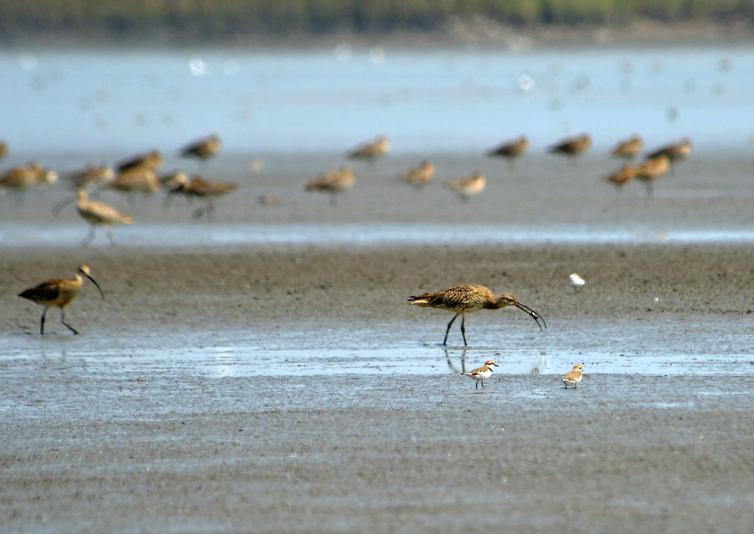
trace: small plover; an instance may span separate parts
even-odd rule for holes
[[[575,389],[581,381],[583,377],[583,365],[579,363],[580,364],[574,364],[571,370],[563,376],[561,380],[566,390],[569,386],[573,386]]]
[[[484,388],[484,380],[488,378],[492,375],[493,370],[492,366],[499,366],[493,360],[489,359],[484,362],[484,365],[467,372],[461,374],[475,380],[475,389],[477,389],[481,381],[482,388]]]

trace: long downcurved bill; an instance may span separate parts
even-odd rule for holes
[[[105,296],[101,288],[94,278],[88,274],[84,273],[83,273],[97,288],[103,300],[105,300]]]
[[[542,316],[538,313],[532,309],[520,303],[516,303],[515,306],[519,309],[525,312],[536,322],[542,332],[543,326],[547,328],[546,322]]]

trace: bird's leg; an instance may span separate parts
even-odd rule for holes
[[[92,225],[90,225],[88,234],[85,237],[81,244],[82,246],[86,246],[94,239],[95,235],[95,227]]]
[[[47,308],[48,307],[44,307],[40,322],[40,335],[44,335],[44,328],[46,316]]]
[[[484,389],[484,382],[482,379],[481,382],[482,389]]]
[[[61,308],[61,323],[69,329],[74,335],[78,335],[79,333],[78,331],[71,326],[65,322],[65,319],[64,308]]]
[[[465,315],[462,314],[461,317],[462,315],[461,331],[464,343],[464,346],[467,346],[467,342],[465,334]]]
[[[479,381],[476,381],[475,384],[475,389],[478,389],[479,383]]]
[[[450,321],[447,326],[445,335],[443,343],[444,346],[447,345],[447,340],[449,331],[452,325],[458,316],[460,314],[456,314]]]

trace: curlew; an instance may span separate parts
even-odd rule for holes
[[[151,151],[147,153],[134,156],[118,163],[116,167],[117,172],[122,173],[130,170],[141,169],[147,168],[146,169],[156,170],[162,165],[162,154],[158,151]]]
[[[572,158],[578,157],[587,151],[591,146],[591,137],[587,134],[580,134],[582,135],[567,138],[549,147],[548,152],[565,156]]]
[[[463,376],[467,376],[474,380],[475,380],[475,389],[478,389],[480,382],[483,389],[484,389],[484,380],[492,376],[493,371],[493,367],[499,367],[492,359],[488,359],[479,367],[467,372],[461,373]]]
[[[620,169],[604,177],[604,180],[616,187],[616,189],[620,192],[624,186],[628,184],[632,178],[637,174],[638,167],[627,164],[623,164]]]
[[[351,167],[345,166],[333,171],[327,172],[308,182],[304,186],[306,191],[321,192],[331,194],[331,204],[335,206],[336,200],[335,195],[343,192],[353,187],[355,183],[356,179]]]
[[[371,162],[388,153],[390,149],[390,143],[386,136],[377,136],[373,141],[362,143],[347,153],[347,157],[350,159],[356,159],[365,160]]]
[[[112,167],[103,165],[90,165],[80,170],[69,173],[66,177],[71,183],[74,189],[78,189],[90,187],[99,187],[104,185],[111,181],[115,178],[115,173]]]
[[[411,168],[402,175],[403,180],[412,185],[418,187],[428,184],[434,176],[435,169],[431,162],[424,160],[418,166]]]
[[[82,242],[82,245],[87,245],[95,236],[95,227],[100,226],[127,225],[132,224],[133,220],[130,216],[122,214],[112,206],[104,202],[98,201],[92,201],[88,199],[88,193],[83,189],[77,191],[76,200],[76,204],[77,210],[81,217],[89,223],[90,227],[90,231]],[[106,234],[111,243],[114,244],[113,238],[109,231],[106,230]]]
[[[618,142],[611,152],[611,156],[627,159],[632,159],[640,153],[644,146],[642,138],[635,134],[629,138]]]
[[[448,187],[458,193],[461,198],[465,200],[482,192],[486,188],[487,182],[486,178],[482,174],[475,170],[471,175],[446,183]]]
[[[487,309],[493,310],[513,306],[527,313],[538,325],[542,331],[542,326],[546,327],[546,323],[539,313],[519,302],[514,295],[506,292],[496,297],[488,287],[477,285],[461,285],[439,291],[426,293],[408,298],[410,303],[422,307],[429,307],[451,311],[455,314],[448,324],[446,330],[443,345],[447,344],[448,334],[452,325],[458,316],[462,316],[461,329],[464,345],[468,345],[465,334],[465,314]]]
[[[513,169],[513,164],[514,160],[523,154],[529,148],[529,141],[523,134],[516,139],[505,142],[493,149],[488,151],[487,155],[491,157],[504,157],[508,162],[509,168]]]
[[[574,365],[571,370],[562,377],[561,381],[564,385],[564,389],[568,389],[569,386],[571,386],[575,389],[581,381],[583,377],[583,365],[579,363]]]
[[[653,190],[653,184],[654,180],[667,173],[670,168],[670,160],[665,154],[660,154],[660,155],[647,159],[637,167],[635,177],[639,180],[645,182],[647,189],[647,195],[651,197]]]
[[[212,134],[205,138],[197,140],[183,147],[180,151],[180,155],[183,157],[190,157],[205,161],[213,157],[218,154],[222,147],[222,142],[218,135]]]
[[[168,195],[174,195],[179,194],[189,198],[199,198],[205,200],[205,206],[194,211],[194,218],[200,217],[204,214],[211,215],[214,211],[213,199],[217,197],[231,193],[237,189],[236,183],[212,181],[207,180],[197,176],[193,176],[190,180],[185,173],[178,172],[170,181],[165,184],[168,189]]]
[[[91,275],[91,271],[88,265],[81,265],[72,279],[57,279],[45,281],[38,285],[22,292],[17,296],[31,301],[44,307],[40,322],[40,335],[44,335],[44,330],[46,314],[50,307],[58,307],[61,312],[61,323],[76,335],[80,334],[77,330],[65,322],[65,308],[75,299],[83,285],[83,277],[88,278],[97,288],[103,299],[105,298],[101,288]]]

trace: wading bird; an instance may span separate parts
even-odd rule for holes
[[[89,265],[81,265],[72,279],[57,279],[45,281],[34,287],[21,292],[18,296],[45,307],[40,320],[40,335],[44,335],[44,330],[46,314],[50,307],[58,307],[61,312],[61,323],[76,335],[80,334],[77,330],[65,322],[65,307],[75,299],[83,285],[83,276],[89,279],[98,289],[103,299],[105,298],[101,288],[91,275],[91,271]]]
[[[462,316],[461,329],[464,345],[468,345],[465,334],[465,314],[485,309],[493,310],[513,306],[527,313],[538,325],[540,329],[547,326],[540,314],[519,302],[515,296],[509,293],[504,293],[496,297],[488,287],[477,285],[461,285],[439,291],[426,293],[408,298],[410,303],[422,307],[429,307],[451,311],[455,314],[448,324],[446,330],[443,345],[447,344],[448,334],[452,325],[458,316]]]
[[[220,196],[236,191],[237,187],[236,183],[211,181],[195,176],[189,179],[185,173],[178,172],[166,185],[168,188],[168,195],[174,195],[179,194],[189,198],[199,198],[205,200],[205,206],[196,210],[193,217],[198,218],[205,214],[209,215],[214,212],[214,208],[213,199]]]
[[[384,136],[377,136],[373,141],[362,143],[347,153],[347,157],[350,159],[356,159],[365,160],[371,162],[389,152],[390,148],[389,140]]]
[[[616,187],[616,189],[620,192],[625,185],[637,174],[638,167],[627,164],[623,164],[620,169],[604,177],[604,180]]]
[[[406,182],[414,186],[419,187],[428,184],[431,180],[435,172],[435,167],[427,160],[421,162],[418,166],[412,168],[405,172],[402,177]]]
[[[331,195],[331,205],[336,205],[336,195],[352,188],[355,183],[356,178],[350,167],[345,166],[336,170],[325,173],[312,180],[305,184],[305,191],[310,191],[327,193]]]
[[[471,197],[481,193],[486,188],[487,182],[486,178],[482,174],[475,170],[471,175],[459,179],[448,182],[446,185],[460,195],[462,199],[467,200]]]
[[[683,138],[679,142],[666,145],[650,153],[647,157],[647,159],[653,159],[662,156],[667,157],[671,166],[671,170],[674,174],[673,164],[678,161],[685,159],[691,154],[692,148],[691,141],[687,138]]]
[[[570,371],[563,376],[561,381],[564,385],[564,388],[567,389],[571,386],[575,389],[581,381],[583,377],[583,364],[575,364]]]
[[[635,157],[640,153],[644,146],[642,138],[635,134],[629,138],[619,142],[617,144],[611,151],[611,156],[620,158],[631,159]]]
[[[218,154],[222,147],[221,139],[217,135],[213,134],[205,138],[193,142],[187,145],[180,150],[180,155],[183,157],[187,157],[196,158],[202,161],[205,161]]]
[[[92,165],[80,170],[69,173],[66,177],[71,183],[74,189],[80,189],[90,187],[100,187],[115,179],[115,173],[112,167],[101,165]]]
[[[0,187],[12,191],[17,195],[22,195],[26,190],[36,186],[50,184],[57,182],[58,176],[55,171],[41,168],[37,163],[29,163],[29,164],[12,168],[8,170],[0,176]]]
[[[489,359],[484,362],[483,365],[468,372],[462,373],[463,376],[467,376],[474,380],[475,380],[475,389],[478,389],[480,382],[483,389],[484,387],[484,380],[492,376],[493,370],[493,366],[497,367],[498,365],[493,360]]]
[[[523,154],[528,149],[529,143],[528,139],[522,135],[517,138],[517,139],[505,142],[493,149],[487,152],[487,155],[491,157],[503,157],[507,159],[509,167],[512,169],[514,160]]]
[[[665,155],[660,153],[660,155],[647,159],[637,167],[635,177],[641,181],[645,182],[647,190],[647,196],[651,196],[653,191],[653,184],[654,180],[667,173],[670,168],[670,159]]]
[[[78,190],[76,197],[76,204],[77,210],[81,217],[89,223],[90,227],[89,232],[81,244],[86,245],[94,239],[95,235],[95,227],[100,226],[125,225],[132,224],[133,220],[132,217],[122,214],[112,206],[104,202],[98,201],[92,201],[88,199],[88,193],[84,190]],[[107,237],[113,245],[114,243],[111,233],[107,230],[105,230]]]
[[[116,167],[117,171],[121,173],[131,170],[140,169],[145,169],[157,170],[162,163],[162,154],[158,151],[150,151],[149,153],[137,155],[118,163]]]
[[[586,152],[591,146],[591,137],[587,134],[583,134],[578,136],[567,138],[549,147],[548,152],[551,153],[562,155],[572,158],[577,157]]]

